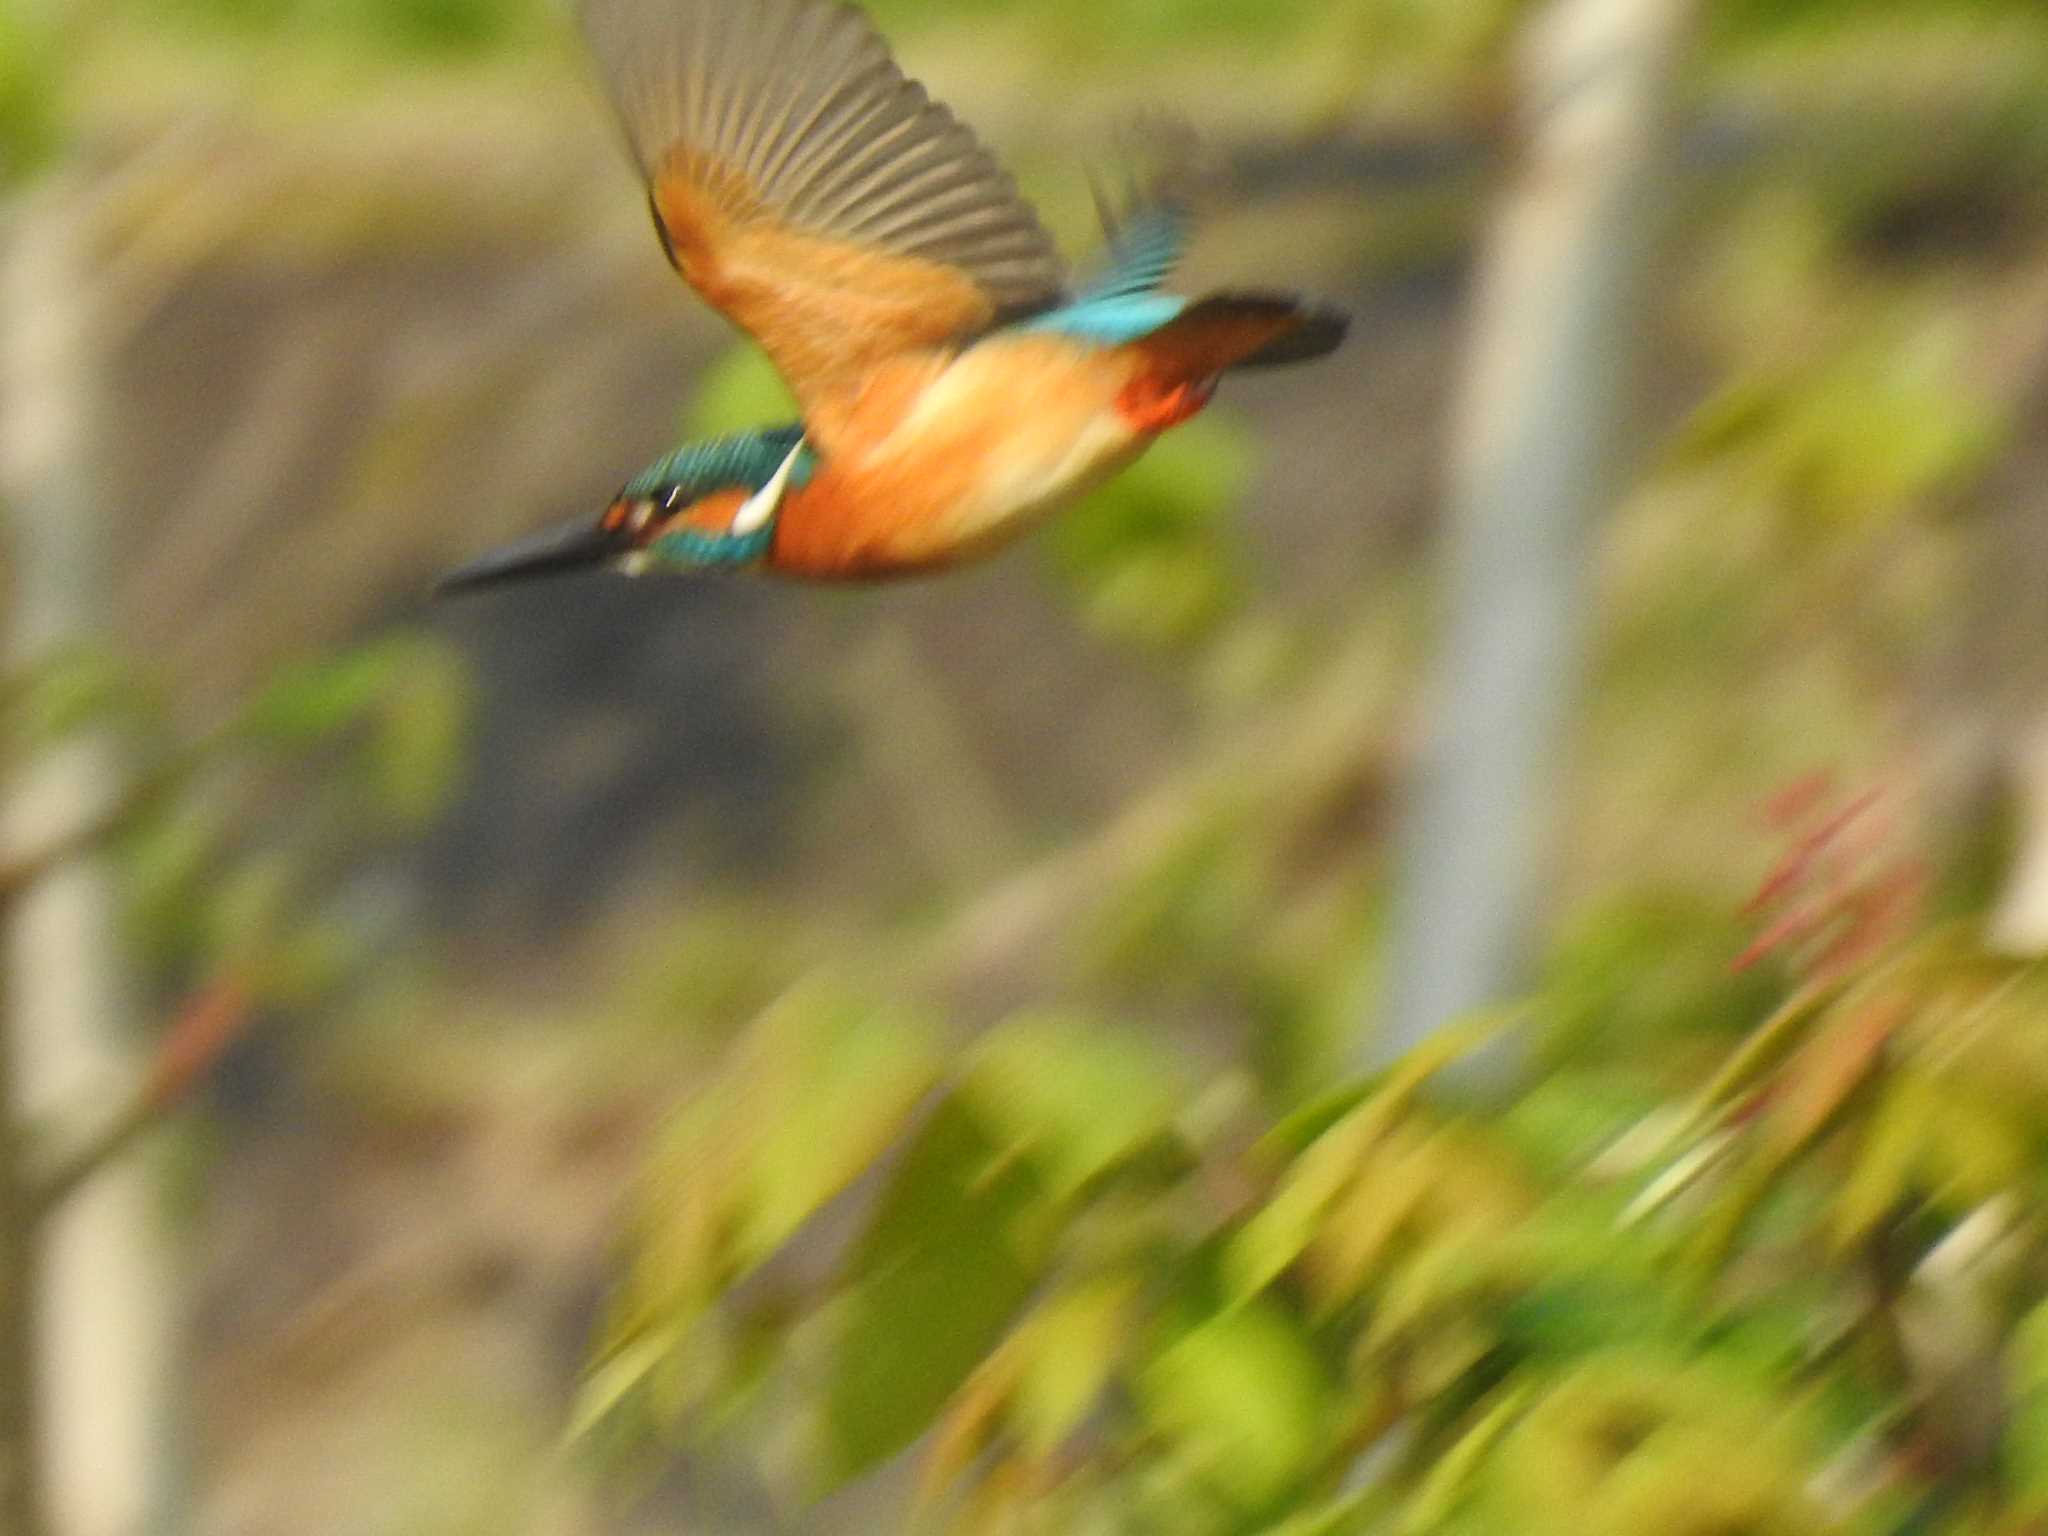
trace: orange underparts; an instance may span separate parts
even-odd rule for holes
[[[1126,386],[1117,399],[1118,412],[1139,432],[1158,433],[1190,419],[1206,406],[1215,391],[1217,381],[1214,377],[1170,382],[1155,375],[1141,375]]]

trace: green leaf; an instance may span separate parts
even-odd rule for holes
[[[1368,1080],[1341,1085],[1325,1091],[1287,1114],[1261,1138],[1256,1154],[1268,1162],[1289,1160],[1300,1155],[1375,1092],[1376,1084]]]
[[[1952,1084],[1943,1084],[1926,1156],[1935,1200],[1960,1213],[1997,1196],[2027,1187],[2031,1165],[2030,1136],[2009,1114],[1982,1094],[1972,1094]]]
[[[210,802],[177,806],[168,813],[144,819],[123,842],[130,921],[155,964],[165,967],[187,962],[202,948],[209,934],[208,894],[221,863],[228,830],[225,811]]]
[[[316,746],[363,722],[377,703],[405,658],[399,648],[383,643],[288,667],[258,693],[243,713],[242,727],[257,739],[292,748]]]
[[[16,740],[29,747],[46,745],[134,710],[139,696],[133,675],[117,653],[84,644],[43,657],[30,668],[25,683],[14,699]]]
[[[1321,1308],[1337,1308],[1365,1290],[1381,1288],[1388,1279],[1394,1254],[1429,1236],[1432,1210],[1437,1194],[1432,1182],[1441,1172],[1433,1154],[1434,1135],[1404,1124],[1376,1144],[1357,1175],[1321,1221],[1313,1241],[1312,1290]],[[1384,1305],[1374,1309],[1374,1328],[1390,1326],[1393,1320]]]
[[[1375,1506],[1384,1496],[1383,1489],[1368,1489],[1346,1493],[1329,1502],[1293,1515],[1265,1529],[1260,1536],[1346,1536],[1383,1529],[1375,1520]]]
[[[1033,1159],[1055,1197],[1066,1199],[1168,1128],[1183,1096],[1180,1075],[1167,1055],[1147,1041],[1079,1018],[1028,1014],[1011,1019],[984,1040],[959,1090],[983,1123],[997,1131],[1006,1149]]]
[[[1135,1287],[1121,1278],[1092,1282],[1056,1296],[1031,1318],[1021,1341],[1026,1360],[1019,1374],[1011,1414],[1019,1438],[1029,1456],[1042,1460],[1050,1456],[1078,1429],[1105,1388],[1126,1341]]]
[[[1242,1509],[1264,1508],[1317,1466],[1328,1451],[1338,1416],[1333,1388],[1300,1327],[1285,1311],[1264,1302],[1252,1302],[1212,1317],[1171,1345],[1143,1374],[1139,1383],[1143,1412],[1168,1441],[1183,1469]]]
[[[442,646],[424,643],[410,645],[389,676],[374,730],[367,747],[369,762],[382,805],[408,823],[422,823],[442,808],[461,775],[467,731],[467,677],[458,657]]]
[[[1776,1066],[1797,1045],[1805,1030],[1841,996],[1841,983],[1803,986],[1748,1035],[1693,1100],[1682,1129],[1686,1134],[1713,1122],[1719,1111]]]
[[[1534,1395],[1534,1384],[1525,1381],[1507,1386],[1446,1452],[1439,1456],[1425,1474],[1401,1522],[1402,1536],[1424,1536],[1441,1528],[1469,1493],[1481,1464],[1521,1416]]]
[[[1271,1199],[1232,1238],[1224,1255],[1224,1268],[1233,1296],[1243,1301],[1265,1288],[1299,1258],[1318,1232],[1326,1212],[1353,1180],[1379,1129],[1360,1107],[1323,1133],[1292,1167]]]
[[[645,1173],[634,1212],[631,1268],[611,1308],[605,1339],[585,1391],[580,1417],[593,1423],[645,1387],[658,1420],[673,1426],[701,1404],[724,1368],[702,1322],[722,1293],[778,1251],[806,1221],[871,1167],[908,1120],[937,1073],[931,1033],[921,1021],[818,983],[792,992],[764,1014],[736,1046],[727,1070],[669,1124]]]
[[[1707,462],[1731,451],[1747,448],[1777,426],[1786,411],[1782,387],[1753,378],[1739,378],[1704,401],[1681,426],[1663,457],[1677,467]]]
[[[995,1343],[1028,1296],[1044,1262],[1043,1195],[1030,1162],[1006,1155],[1002,1145],[958,1098],[949,1098],[936,1110],[899,1167],[851,1267],[855,1282],[843,1305],[823,1416],[825,1475],[833,1484],[860,1475],[904,1449],[921,1434]]]
[[[50,30],[30,6],[0,6],[0,189],[23,180],[54,157],[61,137],[58,115],[58,52]]]
[[[574,1417],[587,1431],[640,1389],[667,1374],[663,1405],[672,1409],[690,1406],[702,1382],[683,1382],[670,1365],[689,1356],[693,1334],[729,1276],[723,1238],[729,1224],[735,1165],[743,1151],[726,1137],[715,1103],[705,1098],[686,1107],[665,1129],[642,1177],[632,1218],[630,1265],[609,1309],[603,1333]]]
[[[2014,1396],[2011,1427],[2007,1439],[2009,1464],[2016,1490],[2033,1513],[2048,1514],[2048,1301],[2035,1306],[2023,1320],[2014,1335],[2010,1353]]]
[[[321,918],[301,918],[285,923],[262,952],[244,969],[244,980],[257,995],[272,1006],[308,1008],[331,996],[361,961],[362,948],[348,924]]]
[[[504,0],[354,0],[344,18],[360,27],[367,36],[410,53],[453,56],[478,54],[517,35],[519,25],[529,19],[524,5],[513,5]]]
[[[291,910],[300,897],[306,878],[292,857],[280,851],[249,857],[217,881],[209,899],[207,949],[230,958],[237,965],[260,964],[263,956],[285,930]]]
[[[938,1075],[938,1059],[931,1028],[922,1019],[819,984],[793,991],[762,1016],[747,1040],[731,1086],[725,1134],[751,1148],[733,1241],[736,1265],[743,1272],[769,1257],[827,1202],[865,1172],[897,1136]]]
[[[589,1368],[573,1402],[565,1438],[572,1442],[586,1440],[610,1419],[659,1368],[676,1344],[676,1330],[671,1329],[640,1335],[599,1358]]]
[[[1221,416],[1209,415],[1176,430],[1130,468],[1059,521],[1046,545],[1059,575],[1075,590],[1090,624],[1113,639],[1154,649],[1173,649],[1207,637],[1234,610],[1242,596],[1244,556],[1226,516],[1241,499],[1256,467],[1253,445],[1242,427]]]
[[[1325,1213],[1354,1179],[1366,1155],[1406,1113],[1418,1092],[1434,1075],[1495,1037],[1519,1015],[1514,1011],[1497,1009],[1444,1029],[1399,1060],[1365,1098],[1316,1139],[1298,1159],[1268,1204],[1251,1218],[1231,1242],[1224,1259],[1233,1296],[1245,1299],[1271,1283],[1307,1249],[1322,1224]]]
[[[1836,1253],[1846,1252],[1871,1232],[1910,1196],[1929,1128],[1929,1090],[1922,1073],[1909,1066],[1891,1073],[1869,1124],[1860,1140],[1848,1178],[1834,1204],[1828,1229]]]

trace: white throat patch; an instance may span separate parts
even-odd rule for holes
[[[786,492],[797,461],[806,446],[801,437],[765,486],[745,501],[734,516],[730,528],[731,535],[745,537],[763,528],[776,513]]]

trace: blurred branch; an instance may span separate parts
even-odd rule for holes
[[[953,716],[940,679],[899,619],[876,625],[853,657],[844,679],[849,711],[861,724],[861,738],[867,757],[890,794],[906,839],[921,848],[935,876],[955,889],[985,887],[992,872],[1015,865],[1022,845],[998,795]]]
[[[349,320],[338,314],[309,336],[310,326],[294,326],[268,341],[266,354],[251,363],[257,379],[246,404],[212,444],[195,477],[195,491],[160,520],[135,599],[147,612],[198,613],[238,571],[237,555],[259,548],[281,505],[291,505],[295,479],[317,455],[331,415],[344,405],[349,379],[339,360],[349,356]]]
[[[1941,746],[1929,770],[1930,813],[1950,842],[1971,843],[1968,831],[1955,835],[1987,787],[2009,793],[2016,816],[2011,862],[2001,875],[1989,919],[1991,942],[2008,953],[2037,954],[2048,949],[2048,627],[2037,599],[2048,573],[2048,500],[2041,488],[2048,461],[2038,428],[2048,423],[2048,276],[2029,269],[1996,286],[1983,302],[1979,349],[1971,383],[2000,416],[2012,420],[2011,451],[1998,455],[1988,477],[1966,493],[1983,531],[1973,574],[1979,599],[1965,608],[1951,652],[1921,682],[1921,705],[1934,722],[1919,738]]]
[[[201,989],[188,999],[164,1035],[141,1081],[121,1106],[74,1149],[28,1180],[27,1209],[36,1218],[63,1201],[165,1119],[205,1076],[250,1023],[251,999],[239,983],[229,978]]]
[[[1105,896],[1173,848],[1221,803],[1235,798],[1252,802],[1252,813],[1277,845],[1286,841],[1290,825],[1309,819],[1360,772],[1374,722],[1387,711],[1388,643],[1383,630],[1362,624],[1299,694],[1270,709],[1132,803],[1098,833],[1035,864],[995,886],[934,934],[904,968],[911,986],[945,998],[950,1007],[982,1019],[1018,999],[1065,937],[1092,920]]]
[[[1359,1050],[1374,1061],[1406,1053],[1448,1021],[1514,989],[1541,911],[1541,882],[1579,674],[1592,523],[1618,491],[1633,369],[1641,343],[1640,301],[1654,242],[1676,80],[1696,0],[1559,0],[1532,28],[1522,74],[1529,119],[1526,158],[1482,260],[1467,376],[1450,467],[1449,629],[1435,689],[1439,717],[1421,765],[1408,827],[1386,1029]]]
[[[0,1028],[0,1521],[12,1536],[48,1536],[42,1481],[43,1452],[39,1410],[38,1327],[37,1288],[39,1277],[36,1203],[30,1185],[24,1120],[13,1108],[19,1098],[15,1034],[11,1028]],[[13,902],[0,899],[0,918],[8,914]]]
[[[41,750],[7,792],[7,846],[28,848],[4,911],[9,959],[7,1144],[16,1166],[0,1172],[15,1219],[8,1232],[10,1313],[0,1376],[20,1378],[8,1446],[22,1513],[47,1481],[47,1520],[67,1536],[121,1536],[154,1523],[165,1511],[171,1298],[148,1170],[133,1165],[38,1221],[22,1126],[48,1104],[84,1095],[130,1054],[129,989],[120,954],[115,891],[94,849],[96,837],[128,811],[132,788],[104,724]],[[0,393],[6,404],[0,466],[11,501],[12,654],[23,662],[95,639],[112,616],[109,511],[95,484],[95,439],[105,424],[101,340],[93,325],[85,215],[91,204],[75,170],[54,171],[15,201],[6,227]]]
[[[1047,958],[1098,917],[1102,902],[1180,844],[1222,806],[1242,805],[1278,846],[1299,826],[1312,821],[1363,772],[1374,725],[1393,709],[1398,670],[1390,666],[1388,630],[1367,622],[1342,639],[1331,658],[1305,686],[1257,716],[1132,801],[1096,833],[1037,860],[957,907],[950,921],[878,961],[908,998],[930,1000],[968,1029],[983,1027],[1044,990]],[[784,994],[800,993],[815,981],[807,975]]]
[[[67,864],[102,847],[159,802],[163,796],[183,782],[189,769],[188,759],[182,758],[151,773],[131,778],[110,803],[90,809],[54,833],[45,834],[42,843],[0,861],[0,905],[11,901]]]

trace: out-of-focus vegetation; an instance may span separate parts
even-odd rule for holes
[[[1915,1532],[2023,1536],[2048,1524],[2048,1084],[2039,978],[1981,942],[2008,828],[1959,814],[1943,779],[1949,711],[1986,697],[2008,713],[2038,667],[1983,597],[1986,570],[2029,568],[2006,542],[2048,334],[2048,33],[2032,0],[1734,0],[1710,7],[1635,488],[1604,534],[1596,663],[1557,860],[1556,921],[1523,1006],[1347,1087],[1384,958],[1385,830],[1432,608],[1417,534],[1360,533],[1363,504],[1426,529],[1435,400],[1413,369],[1364,407],[1401,350],[1455,354],[1454,281],[1489,187],[1457,158],[1503,140],[1503,55],[1533,7],[1503,0],[880,1],[880,20],[989,102],[995,139],[1075,242],[1089,234],[1073,124],[1171,85],[1241,136],[1251,216],[1224,215],[1198,259],[1242,282],[1291,259],[1371,306],[1349,356],[1290,397],[1231,396],[967,596],[792,594],[764,619],[699,591],[564,593],[444,644],[358,633],[412,597],[432,561],[631,467],[614,410],[642,376],[548,305],[580,282],[643,331],[682,311],[620,173],[618,262],[535,129],[434,208],[400,146],[350,183],[351,156],[388,115],[438,145],[497,110],[604,135],[557,9],[538,0],[115,0],[0,13],[0,135],[10,176],[179,123],[195,77],[231,83],[202,107],[248,135],[127,188],[105,224],[115,275],[199,291],[154,357],[252,322],[208,316],[207,219],[228,230],[224,310],[272,318],[424,249],[436,304],[499,285],[516,295],[465,335],[304,406],[361,427],[326,465],[303,453],[273,483],[290,514],[218,547],[211,587],[155,548],[181,611],[125,618],[177,631],[257,606],[268,566],[311,544],[313,571],[235,635],[233,704],[100,653],[21,674],[9,704],[21,740],[113,725],[150,791],[121,822],[131,938],[165,997],[232,976],[281,1028],[237,1058],[218,1118],[259,1147],[242,1169],[225,1134],[207,1168],[280,1225],[331,1204],[309,1262],[242,1238],[293,1300],[264,1312],[260,1276],[213,1277],[208,1455],[281,1485],[369,1457],[319,1529],[540,1527],[540,1450],[572,1416],[608,1506],[676,1452],[766,1529],[817,1518],[899,1529],[904,1516],[803,1516],[804,1501],[912,1457],[922,1516],[958,1529],[1219,1532]],[[633,822],[596,860],[563,838],[590,910],[486,938],[436,929],[400,850],[479,780],[490,849],[551,848],[549,820]],[[610,614],[564,692],[630,679],[610,716],[531,715],[464,737],[465,683],[581,602]],[[787,408],[754,353],[691,335],[708,368],[651,409],[695,432],[770,420]],[[742,784],[690,821],[629,774],[645,718]],[[714,650],[718,665],[814,732],[774,734],[702,682],[675,715],[638,655]],[[1534,1043],[1532,1079],[1505,1103],[1464,1103],[1437,1075],[1499,1027]],[[239,408],[258,413],[327,353],[366,356],[374,298],[262,364]],[[233,456],[182,533],[186,552],[257,496]],[[1356,168],[1409,139],[1448,150],[1358,195]],[[735,804],[779,837],[704,869]],[[273,136],[319,146],[301,186],[246,149]],[[366,1278],[300,1275],[388,1223]],[[1845,788],[1757,814],[1766,796],[1831,766]],[[279,672],[324,624],[334,657]],[[584,1326],[595,1274],[612,1282],[595,1344]]]
[[[584,1395],[582,1426],[613,1449],[675,1441],[750,1460],[789,1498],[813,1496],[915,1447],[925,1518],[966,1530],[2024,1532],[2048,1516],[2038,1441],[2047,1113],[2035,1040],[2047,1001],[2033,962],[1987,954],[1958,848],[1921,849],[1877,795],[1831,801],[1803,775],[1817,761],[1905,779],[1875,762],[1902,745],[1879,721],[1948,642],[1971,568],[1955,520],[1999,463],[2015,402],[1985,344],[2020,252],[2037,248],[2043,205],[1999,164],[2015,143],[2040,145],[2042,37],[1981,113],[2002,130],[1962,131],[1920,165],[1812,185],[1740,183],[1682,298],[1716,379],[1618,523],[1593,737],[1612,758],[1587,771],[1582,824],[1631,848],[1621,890],[1558,933],[1530,998],[1349,1090],[1330,1092],[1329,1019],[1354,1028],[1377,931],[1371,860],[1304,878],[1257,798],[1220,792],[1117,881],[1072,891],[1091,1011],[1005,1015],[957,1056],[935,1046],[943,1021],[906,1013],[887,961],[784,998],[745,1029],[653,1157],[635,1206],[630,1267]],[[1146,486],[1073,519],[1050,544],[1057,570],[1098,551],[1139,560],[1155,529],[1204,526],[1195,498],[1155,522]],[[1503,1026],[1532,1035],[1541,1073],[1504,1105],[1428,1092],[1439,1070]],[[1257,1021],[1256,1049],[1163,1050],[1143,1018],[1163,1010]],[[1705,791],[1692,827],[1641,826],[1630,802],[1654,776]],[[1810,7],[1731,22],[1716,39],[1737,51],[1845,20]],[[1955,195],[1996,208],[1930,263],[1909,252]],[[1804,783],[1765,819],[1726,793]],[[1208,487],[1233,474],[1192,454],[1159,466]],[[815,1217],[824,1234],[796,1261],[785,1245]],[[1770,677],[1769,695],[1727,691],[1752,674]]]
[[[23,848],[11,872],[10,895],[60,871],[65,861],[113,848],[122,856],[128,932],[156,989],[175,997],[229,984],[246,1011],[314,1014],[378,971],[405,918],[400,911],[374,912],[348,900],[348,879],[374,851],[416,838],[446,804],[462,772],[468,692],[454,658],[429,638],[398,635],[286,669],[207,729],[193,734],[176,723],[157,679],[131,660],[91,646],[35,658],[10,677],[5,703],[17,773],[85,733],[119,742],[129,781],[113,802]]]
[[[1196,1068],[1114,1019],[1019,1013],[949,1065],[930,1029],[855,991],[797,993],[761,1017],[664,1141],[642,1181],[630,1272],[585,1396],[586,1422],[631,1439],[652,1429],[752,1456],[795,1496],[834,1485],[917,1443],[926,1515],[961,1530],[2025,1532],[2048,1516],[2041,1349],[2048,1069],[2039,1024],[2048,1001],[2037,964],[1996,958],[1919,914],[1925,873],[1898,853],[1872,796],[1831,804],[1814,785],[1779,811],[1785,854],[1756,897],[1751,942],[1674,989],[1668,971],[1697,930],[1614,925],[1512,1016],[1462,1026],[1380,1078],[1272,1118],[1246,1079]],[[1555,1046],[1542,1080],[1504,1105],[1461,1108],[1424,1092],[1436,1072],[1501,1027],[1535,1028]],[[774,1260],[788,1236],[852,1187],[863,1216],[835,1265],[788,1274]],[[1579,1033],[1588,1014],[1627,1028],[1628,1049]]]

